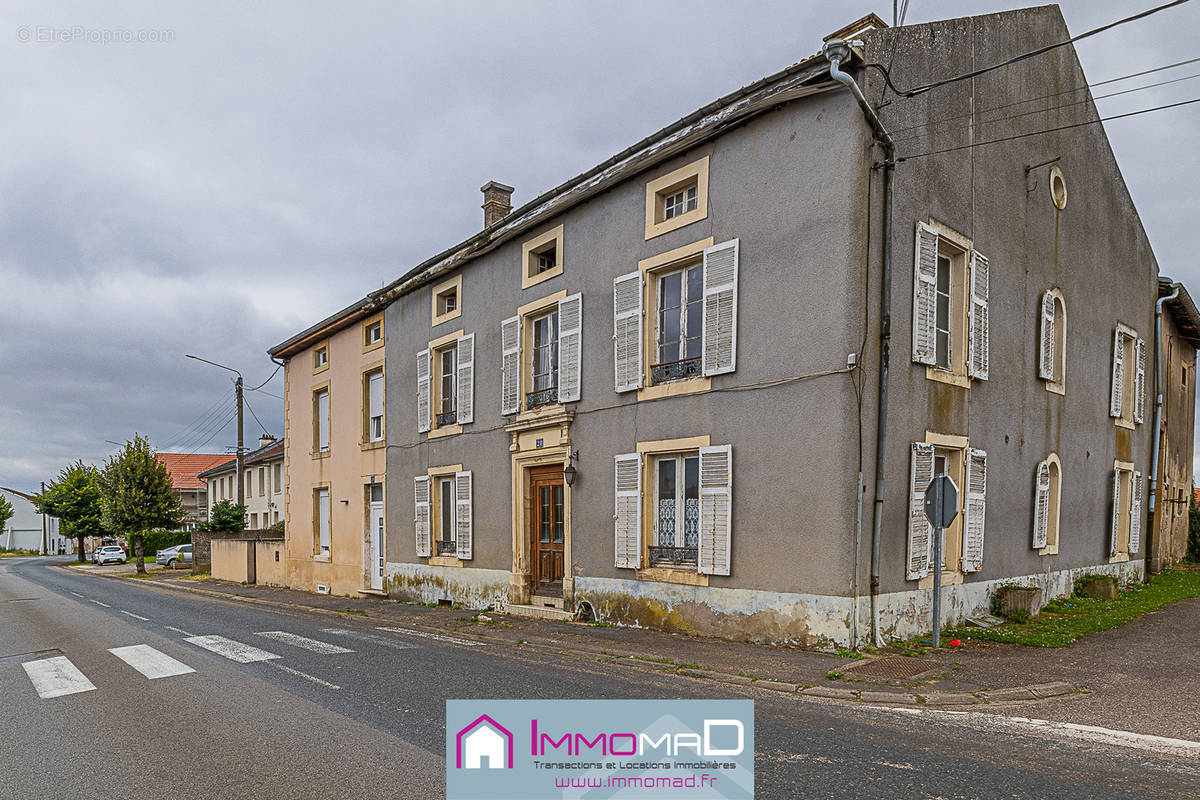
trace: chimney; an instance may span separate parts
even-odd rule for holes
[[[494,181],[490,181],[481,187],[484,199],[482,206],[484,213],[484,227],[487,228],[506,217],[512,210],[511,198],[514,188]]]
[[[259,437],[258,443],[260,449],[274,443],[277,440],[275,436],[270,434],[264,434]]]

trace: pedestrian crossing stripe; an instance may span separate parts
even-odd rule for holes
[[[256,633],[256,635],[323,655],[354,653],[351,649],[337,645],[316,640],[285,631],[264,631]]]
[[[22,664],[32,684],[40,697],[46,699],[95,690],[96,686],[81,673],[70,660],[64,656],[55,657],[27,662]]]
[[[152,680],[195,672],[194,669],[152,647],[143,644],[109,649],[109,652],[116,656],[146,677]]]
[[[217,635],[191,637],[184,639],[184,641],[215,653],[237,663],[250,663],[281,658],[279,655],[239,642]]]

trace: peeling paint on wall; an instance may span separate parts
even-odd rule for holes
[[[424,564],[389,562],[387,566],[387,577],[385,589],[391,598],[408,602],[431,603],[448,600],[455,604],[474,609],[494,608],[501,609],[507,606],[511,574],[507,571],[487,569],[431,566]]]

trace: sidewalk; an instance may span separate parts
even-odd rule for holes
[[[257,585],[241,585],[215,580],[191,581],[186,574],[165,572],[136,582],[228,599],[365,619],[380,626],[396,626],[646,670],[677,673],[688,678],[713,681],[715,693],[722,684],[850,701],[1025,714],[1020,707],[1031,706],[1028,715],[1180,738],[1200,739],[1200,712],[1192,701],[1200,668],[1200,597],[1174,604],[1116,629],[1079,639],[1072,647],[1050,649],[964,640],[961,646],[907,658],[898,647],[886,647],[864,659],[784,647],[754,645],[647,630],[534,619],[501,613],[405,604],[381,598],[331,596]]]

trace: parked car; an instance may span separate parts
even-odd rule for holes
[[[181,563],[188,564],[192,563],[192,544],[183,544],[157,551],[156,556],[156,564],[172,567],[177,563]]]
[[[93,558],[94,562],[98,565],[102,565],[108,563],[126,563],[127,559],[126,552],[121,546],[109,545],[98,548],[94,551]]]

